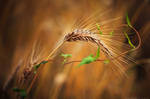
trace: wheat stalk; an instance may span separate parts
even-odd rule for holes
[[[88,26],[89,23],[86,21],[90,21],[88,22],[92,21],[90,19],[92,18],[88,17],[90,18],[84,19],[84,21],[80,22],[79,28],[73,29],[73,31],[70,31],[72,32],[66,34],[61,42],[56,46],[52,52],[40,62],[38,63],[37,62],[30,65],[33,65],[30,67],[32,67],[40,63],[44,61],[50,62],[53,61],[52,56],[53,55],[56,53],[65,42],[76,42],[78,41],[91,42],[97,45],[98,46],[100,46],[101,50],[107,55],[110,61],[113,60],[115,60],[126,54],[131,51],[131,50],[131,49],[121,53],[121,54],[118,55],[114,57],[113,53],[109,47],[110,46],[106,46],[102,39],[98,38],[99,33],[98,33],[94,30],[95,31],[91,31],[95,28],[95,23],[92,23],[92,25]],[[138,38],[138,40],[139,42],[137,47],[133,49],[132,50],[132,51],[139,49],[139,48],[141,45],[141,38],[137,30],[133,27],[131,27],[135,32]],[[28,94],[29,93],[31,88],[32,88],[33,85],[36,80],[37,76],[38,73],[36,73],[32,81],[27,90]],[[75,62],[80,62],[83,60],[75,60],[73,61],[67,62],[63,65],[67,65]],[[119,18],[115,19],[114,19],[104,22],[103,24],[104,26],[104,23],[106,24],[106,22],[111,22],[116,20]],[[126,26],[128,25],[124,24],[122,25],[121,25],[118,27]],[[95,60],[98,61],[103,61],[105,60],[99,59]],[[28,72],[32,72],[33,68],[31,71],[27,71]],[[111,30],[110,27],[109,29]],[[42,67],[41,65],[40,68]],[[26,69],[24,70],[26,71]],[[89,28],[86,28],[87,27]]]

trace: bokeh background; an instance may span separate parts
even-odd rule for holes
[[[78,16],[84,15],[86,13],[98,10],[104,9],[111,10],[120,15],[125,15],[126,12],[128,12],[131,22],[135,28],[139,31],[142,38],[142,45],[139,52],[135,54],[137,54],[136,60],[139,60],[139,62],[132,73],[128,79],[124,78],[118,80],[118,75],[110,70],[107,70],[107,73],[104,73],[105,69],[102,63],[93,63],[85,66],[80,69],[73,68],[73,65],[67,66],[66,67],[61,65],[62,59],[57,54],[54,58],[54,62],[48,64],[41,68],[37,78],[30,92],[27,96],[27,98],[32,99],[149,99],[150,97],[150,67],[149,69],[150,62],[149,57],[150,59],[150,38],[150,0],[18,0],[0,0],[0,99],[15,99],[20,98],[12,90],[13,86],[18,86],[22,88],[28,88],[33,78],[32,76],[26,81],[22,84],[18,83],[22,76],[22,72],[24,68],[35,62],[40,60],[45,57],[52,51],[54,47],[62,36],[64,31],[69,27],[73,20]],[[80,43],[73,43],[64,45],[60,52],[71,53],[75,55],[73,59],[81,59],[81,57],[87,56],[89,53],[94,52],[92,48],[87,47]],[[9,79],[13,79],[6,88],[4,88],[6,84]],[[17,67],[21,67],[17,72],[14,76],[14,72]]]

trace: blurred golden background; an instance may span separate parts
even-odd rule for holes
[[[0,99],[19,99],[18,95],[12,91],[12,88],[16,86],[26,89],[30,87],[30,85],[34,79],[33,75],[22,83],[20,83],[20,79],[22,79],[22,75],[26,67],[30,69],[32,67],[27,67],[35,62],[40,61],[50,53],[56,45],[59,40],[68,29],[73,22],[76,18],[85,14],[93,12],[97,10],[101,10],[106,9],[104,12],[110,9],[116,16],[128,14],[134,27],[138,30],[142,38],[142,45],[139,52],[135,54],[137,54],[136,60],[140,61],[135,68],[135,69],[129,76],[129,78],[119,78],[117,73],[115,73],[110,69],[105,72],[105,66],[101,63],[98,62],[89,64],[78,69],[73,67],[78,64],[72,64],[65,66],[61,65],[63,59],[57,55],[54,57],[54,61],[47,64],[42,67],[37,74],[37,77],[30,91],[27,95],[26,99],[149,99],[150,97],[149,92],[150,94],[150,67],[149,69],[150,62],[149,57],[150,59],[150,47],[149,43],[150,31],[150,0],[19,0],[1,0],[0,3],[0,70]],[[62,52],[67,53],[73,54],[72,60],[80,59],[86,56],[90,53],[94,53],[96,50],[90,47],[84,43],[74,43],[66,43],[58,53],[58,54]],[[133,36],[133,40],[137,38]]]

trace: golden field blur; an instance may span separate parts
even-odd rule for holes
[[[149,68],[148,66],[150,62],[149,59],[150,55],[149,51],[150,47],[148,42],[150,41],[149,37],[150,23],[150,0],[144,0],[143,1],[137,0],[126,0],[128,1],[120,0],[40,0],[24,0],[20,1],[14,0],[1,0],[0,3],[1,7],[0,8],[1,13],[0,16],[0,55],[1,60],[0,65],[0,89],[1,99],[17,99],[21,98],[16,93],[12,91],[12,88],[17,87],[25,89],[28,91],[26,99],[149,99],[150,97],[149,93],[150,85],[149,87],[150,79]],[[26,79],[22,79],[22,75],[32,69],[32,64],[41,62],[40,61],[44,58],[48,56],[56,47],[64,36],[66,34],[70,32],[69,30],[74,22],[78,17],[83,16],[89,15],[98,11],[102,13],[111,10],[111,13],[109,13],[104,16],[100,17],[100,21],[105,21],[109,18],[124,16],[128,12],[131,22],[134,26],[139,32],[142,38],[142,45],[140,49],[136,52],[130,55],[137,61],[135,70],[131,70],[127,77],[121,76],[118,70],[112,70],[113,63],[105,64],[101,62],[95,62],[76,68],[79,63],[74,63],[66,65],[62,65],[63,58],[59,56],[62,53],[68,53],[73,55],[69,60],[71,61],[76,60],[80,60],[85,57],[92,53],[95,54],[97,49],[94,44],[89,44],[85,42],[68,42],[63,45],[53,56],[53,61],[41,66],[37,72],[37,74],[32,73],[26,74],[31,76]],[[124,19],[117,21],[117,23],[125,23]],[[109,22],[106,26],[111,27],[114,23]],[[137,43],[136,36],[133,36],[133,40]],[[104,54],[100,54],[102,58],[106,58]]]

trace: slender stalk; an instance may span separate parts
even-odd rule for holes
[[[139,32],[133,27],[129,27],[131,28],[135,31],[138,38],[138,40],[139,42],[137,47],[133,49],[131,49],[122,53],[116,57],[114,57],[108,60],[111,60],[109,61],[114,60],[126,54],[132,50],[132,51],[135,50],[139,49],[141,45],[141,41],[142,43],[141,38]],[[52,55],[64,44],[67,40],[66,40],[62,42],[46,57],[46,59],[43,60],[45,61],[49,61],[47,62],[53,61],[53,60],[49,58],[53,56]],[[27,91],[29,93],[33,85],[36,80],[37,76],[37,74],[36,74],[33,79],[33,80],[30,85]],[[64,64],[65,65],[66,65],[77,62],[81,62],[83,60],[79,60],[75,61],[71,61]],[[104,61],[106,60],[98,59],[94,62],[99,61]],[[72,36],[67,39],[69,40]],[[125,26],[127,26],[126,24]],[[99,44],[98,46],[100,46]]]
[[[57,50],[58,49],[66,42],[64,41],[62,42],[53,50],[52,51],[46,58],[46,60],[50,60],[49,59]]]

